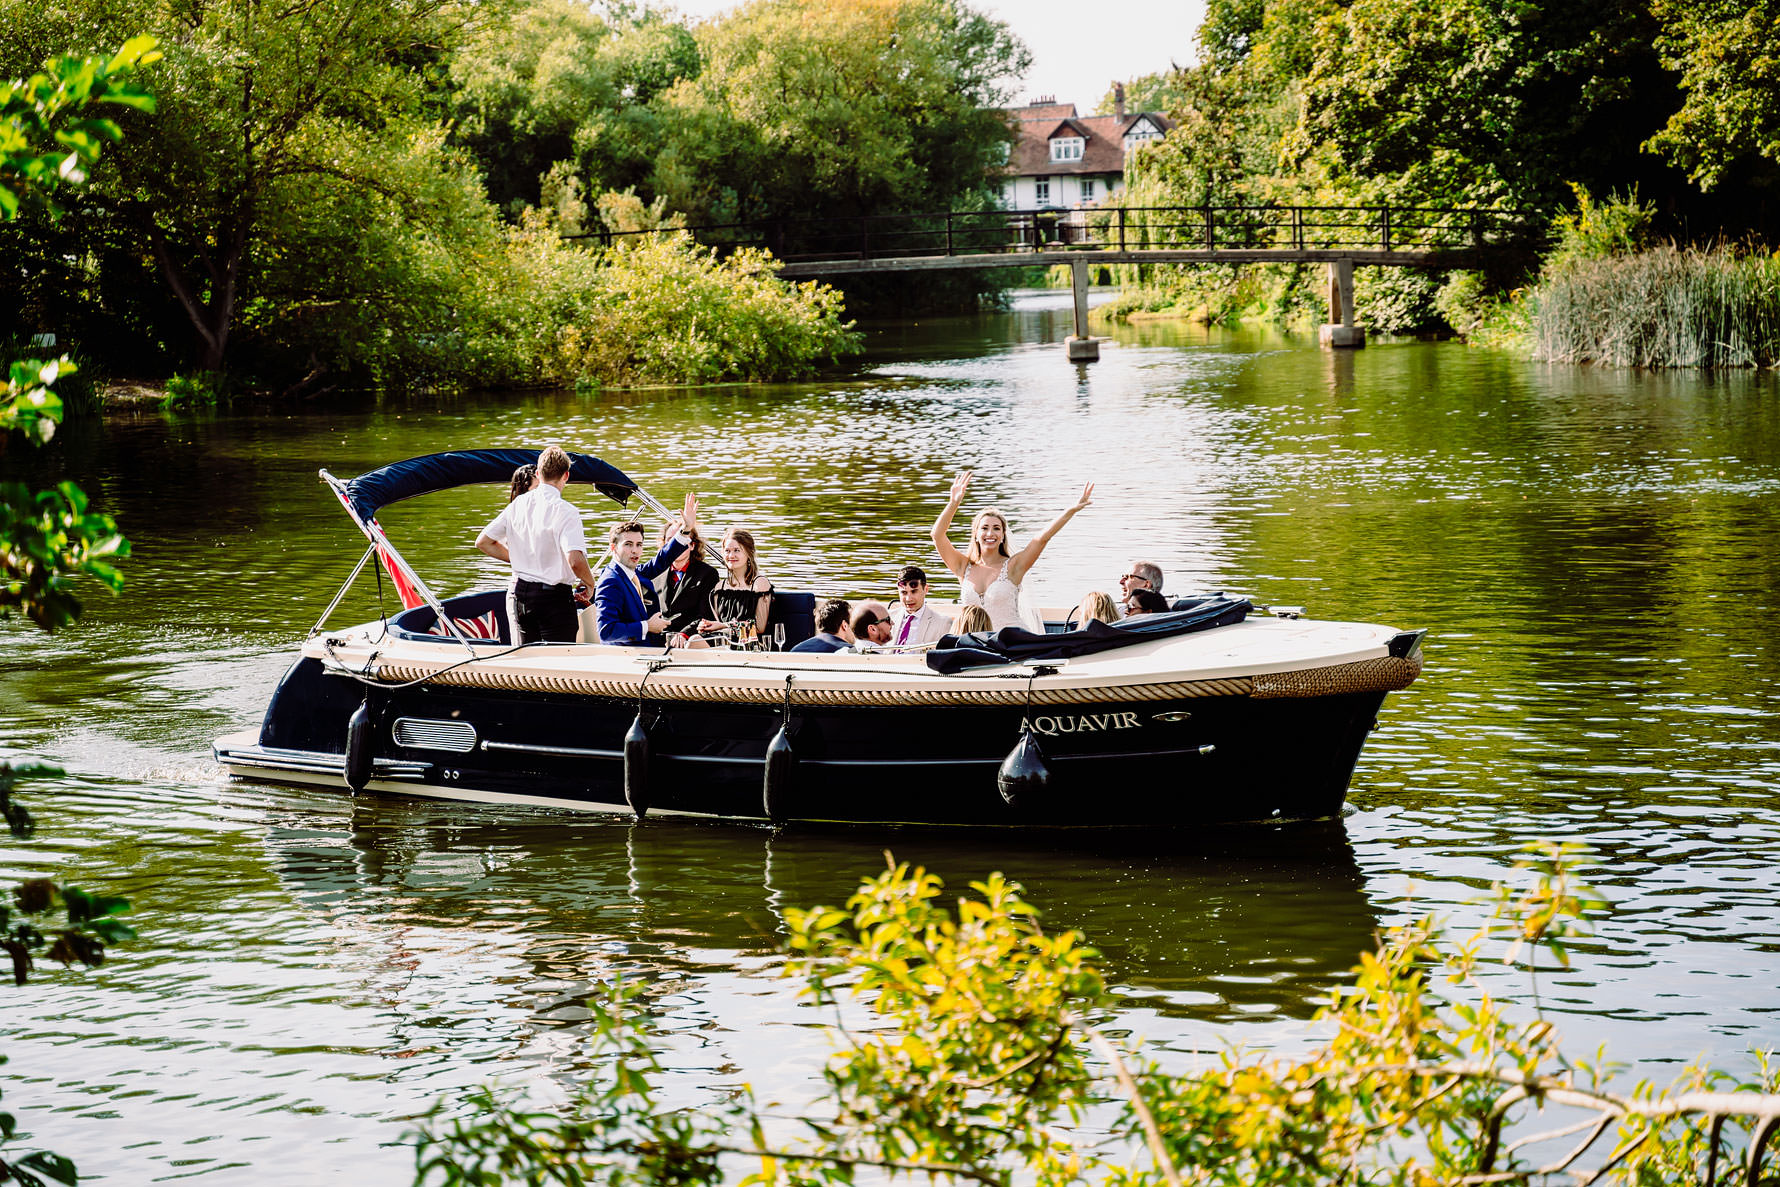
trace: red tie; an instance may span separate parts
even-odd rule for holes
[[[905,617],[897,637],[895,645],[900,646],[906,643],[907,637],[914,618],[914,613],[907,613]]]

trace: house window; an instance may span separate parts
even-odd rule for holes
[[[1146,142],[1162,138],[1162,133],[1156,126],[1146,120],[1134,124],[1123,137],[1123,147],[1127,153]]]
[[[1097,184],[1095,178],[1083,178],[1080,183],[1081,199],[1085,202],[1095,201],[1097,195]]]
[[[1035,204],[1040,207],[1048,206],[1051,202],[1051,184],[1049,178],[1041,178],[1035,182]]]
[[[1082,137],[1059,137],[1050,139],[1051,161],[1072,161],[1082,159],[1086,140]]]

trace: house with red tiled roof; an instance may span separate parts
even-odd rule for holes
[[[1031,210],[1087,206],[1122,188],[1126,159],[1145,144],[1162,138],[1174,124],[1159,112],[1126,113],[1123,88],[1115,84],[1115,112],[1110,115],[1079,117],[1074,104],[1061,104],[1047,96],[1006,112],[1020,135],[1003,170],[1002,205],[1010,210]]]

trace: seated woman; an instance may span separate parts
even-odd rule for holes
[[[752,621],[758,632],[767,630],[773,584],[758,569],[754,538],[747,530],[731,527],[722,537],[721,550],[727,570],[710,593],[711,618],[702,624],[704,629],[715,629],[722,625]]]
[[[1078,628],[1090,621],[1117,622],[1120,616],[1118,608],[1109,594],[1102,591],[1092,591],[1085,596],[1082,602],[1070,615],[1070,622]]]
[[[982,605],[968,604],[963,606],[954,628],[954,634],[964,634],[990,631],[994,629],[990,615]]]
[[[690,534],[692,543],[655,582],[661,601],[661,611],[669,620],[668,632],[688,637],[690,646],[703,646],[703,640],[697,637],[698,629],[711,613],[710,595],[719,582],[719,573],[704,558],[704,541],[694,529]],[[674,531],[672,523],[663,526],[660,543],[664,547]]]

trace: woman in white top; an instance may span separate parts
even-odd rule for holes
[[[977,605],[986,610],[995,629],[1021,624],[1020,587],[1050,540],[1076,513],[1091,504],[1093,483],[1085,484],[1078,500],[1015,554],[1009,554],[1007,519],[995,508],[981,509],[971,521],[969,551],[961,553],[948,541],[949,528],[968,488],[973,472],[964,470],[952,484],[949,500],[932,527],[931,536],[946,568],[961,580],[963,605]]]

